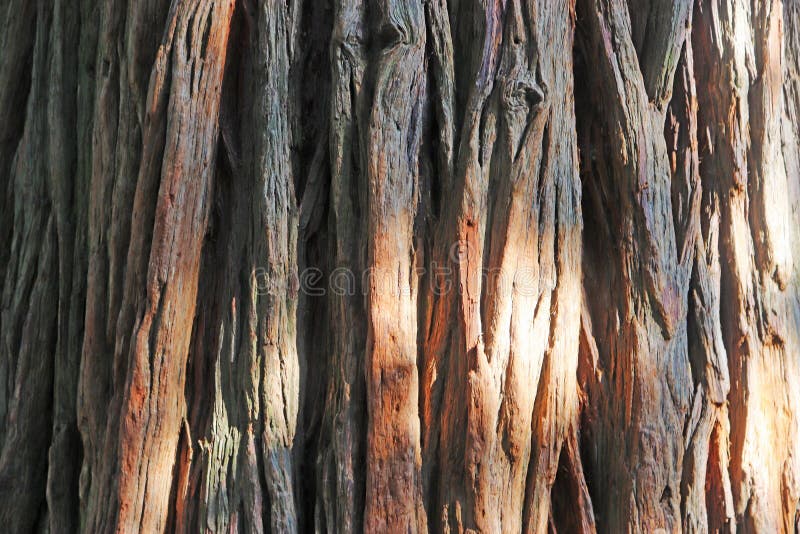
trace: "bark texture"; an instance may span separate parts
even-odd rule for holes
[[[785,0],[5,0],[0,7],[0,514],[0,523],[7,532],[428,532],[446,534],[478,532],[800,532],[800,2]]]

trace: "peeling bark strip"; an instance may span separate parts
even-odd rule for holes
[[[722,532],[791,533],[800,530],[800,39],[800,6],[792,0],[702,0],[8,0],[0,9],[0,524],[10,532]]]

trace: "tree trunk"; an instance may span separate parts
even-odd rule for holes
[[[8,532],[765,532],[800,532],[800,259],[800,4],[792,0],[108,0],[6,0],[0,10],[0,522]]]

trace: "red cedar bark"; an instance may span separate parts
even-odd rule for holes
[[[216,170],[218,186],[201,271],[202,305],[194,324],[187,395],[190,403],[181,444],[180,476],[175,487],[175,531],[246,529],[257,532],[297,531],[298,519],[295,508],[292,451],[299,405],[297,350],[295,346],[297,213],[290,156],[290,68],[295,14],[280,2],[259,2],[236,9],[230,46],[247,50],[239,57],[229,58],[221,115],[222,136]]]
[[[254,41],[249,88],[253,95],[251,112],[253,121],[243,135],[253,135],[252,153],[244,156],[252,163],[253,193],[251,208],[252,224],[246,247],[248,265],[252,274],[249,290],[250,301],[244,298],[249,310],[247,332],[251,345],[244,354],[257,375],[256,390],[260,404],[252,414],[254,427],[260,429],[259,461],[263,462],[271,520],[265,523],[272,532],[297,530],[297,522],[293,499],[291,452],[297,421],[298,401],[298,363],[295,343],[296,283],[293,279],[296,269],[297,212],[290,161],[290,127],[288,113],[289,81],[287,75],[292,47],[292,14],[283,2],[272,0],[255,4],[251,30]]]
[[[577,16],[587,25],[586,38],[581,43],[587,74],[592,88],[591,100],[595,113],[583,144],[594,152],[587,155],[584,185],[592,207],[587,218],[594,230],[585,240],[585,290],[590,299],[593,330],[600,349],[595,381],[589,387],[591,417],[587,427],[595,476],[609,488],[594,503],[601,530],[619,531],[632,529],[676,531],[680,529],[680,482],[684,450],[682,432],[690,405],[690,379],[685,322],[686,298],[694,248],[695,232],[675,232],[686,223],[673,220],[670,167],[664,133],[665,115],[678,55],[684,39],[690,3],[652,2],[629,15],[624,2],[580,2]],[[661,31],[650,33],[637,50],[631,28],[647,19],[647,10],[660,21]],[[610,251],[612,267],[603,269]],[[639,65],[647,65],[646,72],[661,75],[644,75]],[[683,216],[694,217],[693,209]]]
[[[381,16],[374,23],[381,40],[374,71],[373,102],[368,123],[366,150],[367,170],[367,267],[369,276],[366,301],[368,331],[365,357],[367,402],[366,489],[364,529],[370,532],[393,530],[415,532],[427,530],[422,494],[420,434],[418,411],[419,383],[416,362],[417,320],[414,224],[416,212],[419,168],[415,156],[419,150],[422,126],[422,108],[426,81],[423,66],[425,39],[422,2],[418,0],[401,3],[385,1],[376,6]]]
[[[696,0],[380,0],[148,0],[8,1],[0,10],[0,415],[0,521],[9,531],[504,532],[687,531],[792,532],[800,528],[800,336],[799,265],[800,131],[800,11],[794,1]]]
[[[117,390],[112,398],[106,428],[99,476],[92,476],[91,485],[99,487],[85,524],[95,530],[164,530],[166,523],[178,430],[185,409],[182,402],[185,364],[191,330],[185,320],[194,316],[201,245],[208,215],[207,198],[211,185],[219,99],[232,2],[173,5],[167,17],[168,30],[155,58],[145,107],[141,155],[130,224],[131,230],[125,281],[122,291],[115,349]]]
[[[443,140],[438,157],[442,183],[440,227],[436,230],[430,266],[431,288],[424,359],[426,381],[423,386],[425,445],[430,482],[429,513],[440,524],[434,530],[474,528],[495,531],[545,526],[549,491],[555,476],[561,442],[576,399],[573,378],[578,348],[569,346],[577,341],[577,313],[578,249],[580,230],[574,142],[571,127],[569,57],[558,56],[554,48],[543,44],[552,37],[569,42],[571,29],[567,2],[535,7],[518,2],[490,4],[471,13],[462,11],[461,26],[452,34],[462,36],[480,30],[484,41],[472,41],[454,60],[447,45],[436,50],[437,115]],[[458,106],[450,97],[458,75],[476,77],[475,87],[466,93],[462,118],[457,116]],[[434,34],[447,43],[450,31],[444,6],[438,3],[429,15]],[[535,409],[537,382],[553,396],[543,394]],[[442,266],[452,269],[453,279],[435,269]],[[561,311],[558,322],[551,324],[550,315]],[[556,272],[560,267],[566,275],[556,283]],[[450,143],[451,136],[462,139],[454,148]],[[542,362],[547,361],[543,379],[539,379]],[[453,70],[460,60],[469,66]],[[530,469],[531,451],[543,450],[534,456]],[[566,380],[564,391],[554,391]]]
[[[696,5],[695,48],[704,52],[697,69],[699,83],[715,89],[699,97],[700,128],[707,136],[701,155],[701,173],[707,188],[722,200],[719,218],[722,301],[721,315],[731,377],[731,389],[728,398],[727,422],[723,425],[720,439],[729,441],[729,464],[723,478],[730,477],[733,505],[715,518],[718,523],[731,517],[743,531],[790,531],[795,526],[797,509],[797,457],[796,388],[789,386],[798,378],[796,292],[790,285],[797,282],[792,260],[796,250],[796,231],[791,229],[790,216],[796,222],[796,213],[790,213],[789,196],[798,179],[797,169],[786,165],[781,137],[785,111],[783,84],[782,2],[767,2],[750,11],[740,2],[723,8],[703,2]],[[720,62],[728,62],[728,69],[720,69]]]
[[[328,359],[329,378],[326,385],[316,463],[318,486],[314,507],[315,529],[322,531],[359,532],[363,523],[365,483],[362,468],[366,452],[366,391],[364,355],[367,333],[363,289],[366,254],[364,239],[366,180],[360,170],[364,164],[364,148],[368,109],[364,91],[366,63],[366,5],[362,0],[335,3],[333,7],[333,21],[329,47],[331,80],[329,111],[329,146],[321,152],[327,160],[322,164],[330,167],[329,197],[313,211],[323,211],[328,203],[329,253],[329,278],[333,286],[343,290],[330,292],[327,301],[329,335],[327,345],[320,352],[322,359]],[[304,200],[303,208],[311,211],[311,204]]]

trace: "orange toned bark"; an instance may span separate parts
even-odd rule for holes
[[[791,229],[798,214],[788,204],[799,177],[792,150],[784,150],[795,145],[795,132],[781,133],[791,101],[784,98],[782,75],[785,60],[783,43],[784,5],[780,2],[766,2],[751,10],[742,3],[735,3],[723,10],[711,3],[697,3],[693,41],[697,54],[698,86],[709,86],[709,91],[699,95],[700,130],[707,136],[700,153],[704,187],[720,207],[718,216],[711,220],[718,224],[721,273],[721,318],[730,371],[730,395],[719,438],[729,451],[728,472],[732,493],[732,502],[737,528],[745,532],[776,531],[790,532],[794,528],[798,498],[797,475],[797,398],[793,384],[798,378],[796,303],[797,292],[792,288],[796,275],[793,260],[797,253],[797,232]],[[790,35],[797,30],[789,26]]]
[[[132,230],[118,327],[122,327],[115,345],[115,357],[125,363],[116,403],[113,399],[106,429],[103,473],[110,478],[92,477],[92,485],[109,484],[97,492],[105,497],[105,506],[94,505],[86,521],[94,530],[162,530],[166,527],[179,430],[185,407],[181,401],[191,329],[186,319],[194,316],[201,245],[208,217],[207,197],[212,186],[220,93],[233,2],[200,2],[173,6],[168,16],[168,31],[156,56],[148,92],[141,161],[133,206]]]
[[[377,23],[386,41],[375,69],[374,100],[369,120],[367,139],[367,263],[369,274],[366,305],[368,332],[365,358],[368,414],[366,458],[366,496],[363,528],[371,533],[392,530],[415,532],[427,530],[422,496],[420,434],[418,411],[417,335],[414,222],[416,212],[419,170],[414,155],[419,149],[421,135],[425,77],[423,66],[425,43],[422,2],[413,0],[403,4],[386,1],[380,6],[381,18]]]

